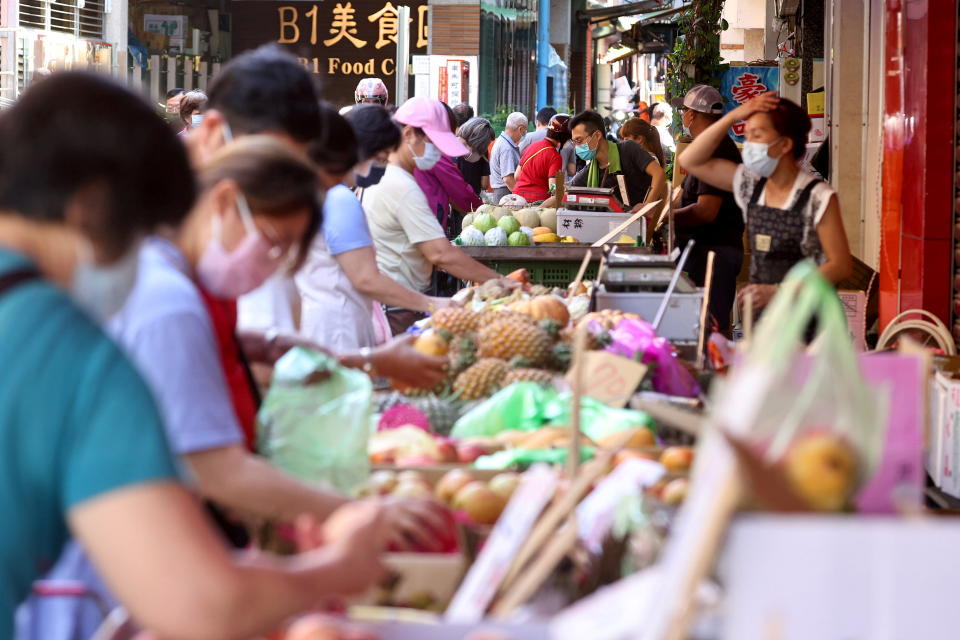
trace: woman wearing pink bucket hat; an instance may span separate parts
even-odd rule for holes
[[[447,112],[441,101],[417,96],[405,102],[393,117],[402,127],[401,143],[389,158],[389,164],[381,181],[364,192],[362,201],[376,247],[378,265],[381,271],[409,288],[428,293],[434,268],[440,269],[464,281],[482,282],[500,277],[496,272],[471,258],[449,242],[434,212],[430,211],[426,197],[412,175],[417,168],[426,171],[433,168],[443,154],[453,157],[466,155],[470,152],[451,131]],[[407,309],[387,308],[387,313],[394,335],[402,332],[424,315]]]

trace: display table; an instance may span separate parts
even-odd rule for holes
[[[602,248],[580,243],[553,243],[530,246],[462,246],[458,247],[466,254],[503,275],[525,268],[531,273],[531,283],[552,287],[566,288],[576,277],[586,251],[591,251],[591,260],[584,277],[588,280],[595,279],[600,260],[603,254]],[[650,248],[619,245],[617,249],[619,253],[641,254],[650,254]]]

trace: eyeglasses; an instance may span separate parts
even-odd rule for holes
[[[571,141],[576,145],[580,145],[591,139],[599,130],[597,130],[585,136],[581,137],[571,137]]]

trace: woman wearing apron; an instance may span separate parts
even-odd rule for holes
[[[814,259],[824,277],[835,285],[852,273],[852,261],[841,217],[837,196],[832,187],[800,166],[811,125],[806,112],[793,102],[779,98],[771,92],[761,95],[733,110],[701,134],[679,158],[681,166],[694,176],[718,188],[731,191],[743,211],[752,254],[748,286],[741,291],[739,298],[752,297],[755,310],[763,309],[776,293],[779,284],[794,265],[805,258]],[[743,166],[711,155],[732,126],[739,121],[746,121],[746,141],[742,150]]]

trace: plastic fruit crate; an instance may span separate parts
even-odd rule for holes
[[[488,263],[488,265],[498,273],[502,275],[507,275],[519,269],[527,269],[530,274],[531,283],[549,287],[566,288],[576,278],[581,262],[560,261],[514,262],[502,261]],[[597,277],[598,263],[591,263],[586,270],[584,279],[589,281]]]

